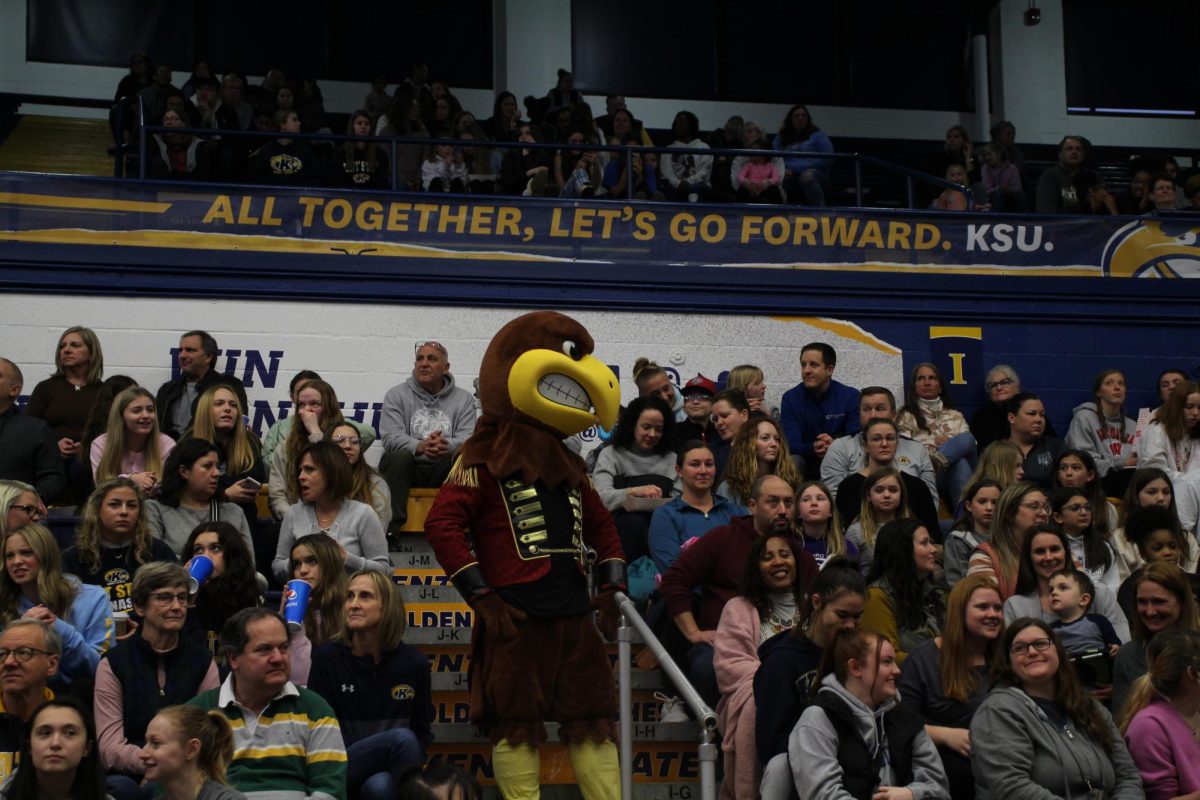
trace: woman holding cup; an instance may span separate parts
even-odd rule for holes
[[[343,566],[344,557],[336,541],[322,532],[301,537],[291,548],[289,561],[291,579],[285,587],[280,609],[294,633],[291,640],[291,681],[297,685],[307,685],[313,647],[340,636],[344,625],[344,606],[348,589],[347,574]],[[308,591],[300,584],[308,584]]]
[[[219,633],[224,621],[243,608],[261,605],[262,599],[250,552],[237,529],[228,522],[206,522],[194,529],[180,553],[192,578],[197,580],[197,591],[193,592],[186,633],[200,641],[211,651],[224,678],[228,671],[224,656],[218,645]]]

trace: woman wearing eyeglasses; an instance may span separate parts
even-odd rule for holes
[[[140,749],[146,744],[147,727],[158,711],[166,706],[186,702],[197,694],[220,686],[218,671],[208,646],[183,633],[188,613],[189,575],[179,563],[156,562],[142,567],[134,578],[131,593],[134,607],[143,621],[131,637],[121,642],[102,659],[96,672],[95,705],[99,749],[110,774],[108,780],[110,789],[115,797],[135,797],[145,771]]]
[[[346,456],[350,464],[353,488],[349,498],[372,506],[385,530],[391,518],[392,512],[390,491],[384,478],[362,458],[364,443],[356,427],[347,420],[330,428],[326,435],[326,440],[338,446]]]
[[[31,523],[7,530],[3,539],[4,570],[0,572],[0,619],[11,620],[20,616],[51,624],[64,641],[58,675],[58,683],[67,683],[92,676],[102,655],[113,643],[113,617],[107,592],[100,587],[82,583],[74,575],[64,575],[59,547],[50,531],[42,525]]]
[[[0,535],[5,534],[8,530],[41,520],[45,515],[44,505],[33,486],[23,482],[12,480],[0,480]]]
[[[1008,440],[1010,432],[1005,403],[1022,389],[1020,379],[1013,367],[1000,363],[987,372],[984,385],[989,401],[973,415],[970,425],[970,429],[976,440],[977,446],[981,454],[992,442]]]
[[[847,476],[838,486],[836,494],[836,504],[842,524],[850,525],[859,517],[862,506],[863,489],[867,476],[882,468],[894,466],[899,436],[896,423],[891,418],[875,418],[868,422],[862,433],[866,463],[863,468]],[[932,535],[940,531],[937,508],[928,488],[921,479],[901,471],[900,476],[905,485],[908,507],[913,514]]]
[[[971,750],[978,800],[998,800],[1012,798],[1104,798],[1108,800],[1143,800],[1142,779],[1109,713],[1086,693],[1068,663],[1068,657],[1044,621],[1021,617],[1006,630],[992,670],[994,687],[975,714],[970,725],[971,740],[980,744]]]
[[[978,545],[970,555],[967,574],[985,574],[997,582],[1002,600],[1006,600],[1017,592],[1021,548],[1027,533],[1037,525],[1045,523],[1049,520],[1050,507],[1046,495],[1032,483],[1020,482],[1011,485],[1001,493],[993,512],[990,539]]]

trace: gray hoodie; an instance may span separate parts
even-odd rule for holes
[[[814,705],[807,708],[789,737],[788,758],[800,800],[849,800],[850,796],[842,786],[842,768],[838,761],[838,734],[823,709]],[[904,787],[911,790],[915,800],[934,798],[950,800],[948,784],[940,756],[923,727],[913,741],[912,760],[913,782]],[[883,725],[884,716],[899,704],[899,696],[884,703],[873,711],[847,690],[831,673],[822,680],[819,693],[831,692],[845,701],[854,712],[855,724],[869,750],[887,746]],[[886,761],[879,774],[878,786],[893,785],[893,770]]]
[[[1089,797],[1086,787],[1088,781],[1109,800],[1144,800],[1141,776],[1107,711],[1097,703],[1092,702],[1109,728],[1113,751],[1110,758],[1101,745],[1068,723],[1064,729],[1053,724],[1039,706],[1022,690],[1012,687],[1000,687],[992,690],[974,715],[970,728],[977,800],[1051,800],[1058,798],[1085,800]]]
[[[385,452],[404,450],[414,454],[418,443],[435,430],[441,430],[453,453],[473,433],[476,421],[475,402],[471,393],[456,387],[453,375],[446,373],[444,387],[435,394],[428,393],[411,375],[405,382],[390,389],[384,397],[379,428]],[[427,460],[426,456],[418,456],[418,460]]]
[[[1065,441],[1069,448],[1082,450],[1090,454],[1095,461],[1100,475],[1107,475],[1110,471],[1123,469],[1125,463],[1134,452],[1132,440],[1136,427],[1135,419],[1119,415],[1101,420],[1096,404],[1092,402],[1085,402],[1076,407]]]

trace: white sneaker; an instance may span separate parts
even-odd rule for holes
[[[689,193],[687,197],[687,203],[697,203],[699,200],[699,195],[696,193]]]
[[[670,723],[687,722],[689,719],[684,701],[678,696],[670,697],[660,692],[655,692],[654,697],[663,703],[658,711],[658,723]]]

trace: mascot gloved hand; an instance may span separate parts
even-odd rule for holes
[[[465,442],[425,521],[425,533],[440,564],[476,614],[469,671],[471,719],[493,742],[492,764],[499,789],[507,800],[540,797],[540,763],[537,745],[547,740],[544,721],[560,721],[559,740],[566,742],[584,800],[616,800],[619,796],[619,769],[615,747],[617,702],[613,673],[597,626],[615,635],[619,614],[612,593],[625,588],[625,562],[614,523],[588,478],[583,460],[566,447],[562,440],[594,425],[612,429],[621,402],[617,377],[593,355],[593,338],[577,321],[553,311],[523,315],[504,326],[490,342],[480,367],[479,392],[482,412],[473,435]],[[595,601],[589,596],[587,568],[596,554],[591,569],[599,594]]]
[[[517,636],[519,625],[526,620],[526,613],[510,605],[492,591],[479,597],[470,604],[478,619],[478,624],[482,624],[486,628],[494,632],[496,638],[503,641],[512,639]]]

